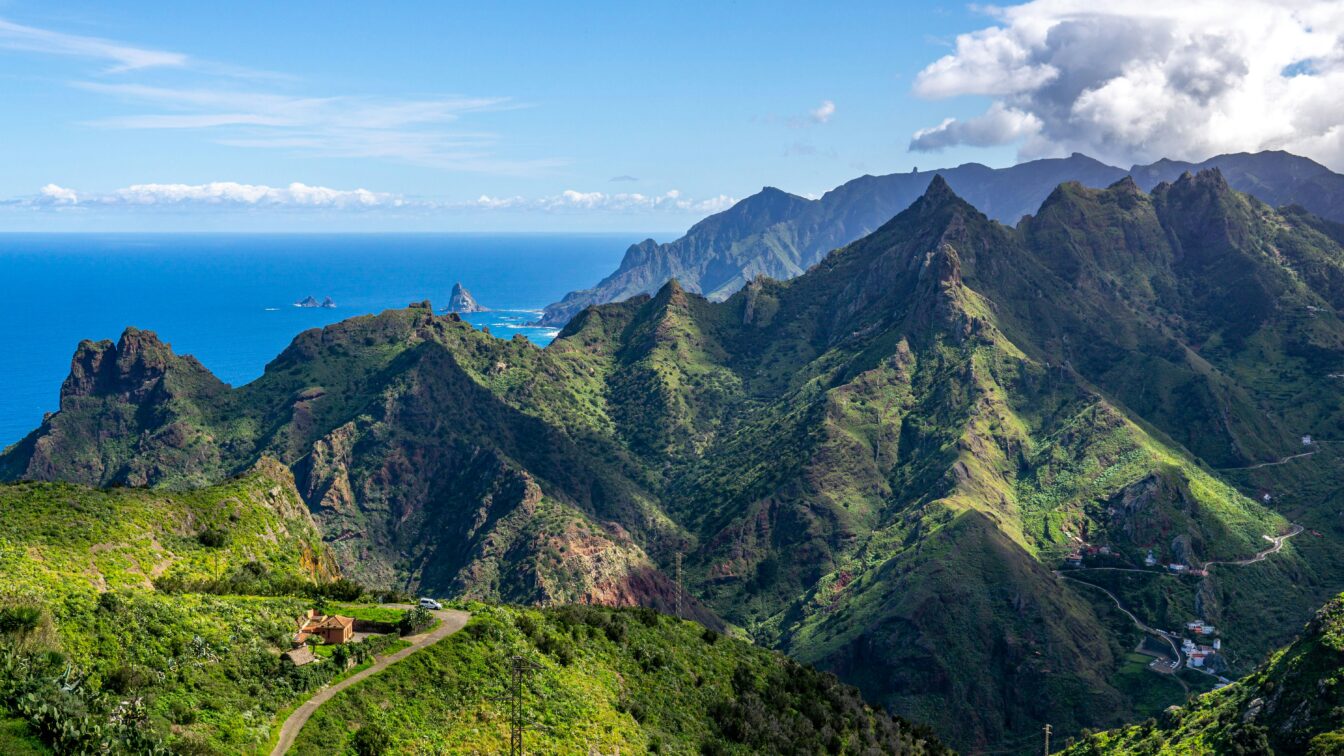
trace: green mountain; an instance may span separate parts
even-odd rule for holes
[[[1344,663],[1344,595],[1326,604],[1307,625],[1300,639],[1273,654],[1263,666],[1233,685],[1202,696],[1183,707],[1174,707],[1146,723],[1088,737],[1064,752],[1070,756],[1089,756],[1162,753],[1199,754],[1309,754],[1316,756],[1340,753],[1344,748],[1344,693],[1339,682]]]
[[[918,198],[934,175],[942,176],[958,194],[991,218],[1012,226],[1036,209],[1060,182],[1077,182],[1090,187],[1107,187],[1128,172],[1076,153],[1068,158],[1031,161],[999,170],[972,163],[948,169],[856,178],[812,202],[769,188],[692,227],[681,239],[660,245],[649,239],[629,248],[618,270],[590,289],[573,292],[547,308],[540,322],[561,327],[588,304],[619,301],[643,293],[653,294],[665,282],[675,278],[690,291],[699,292],[713,300],[725,299],[759,274],[782,280],[800,275],[832,250],[869,234]],[[1147,166],[1134,166],[1128,171],[1144,190],[1178,179],[1182,173],[1219,168],[1233,188],[1275,206],[1300,205],[1318,216],[1344,223],[1344,177],[1310,160],[1283,152],[1223,154],[1197,164],[1163,160]]]
[[[178,488],[221,479],[269,455],[287,464],[343,572],[370,584],[418,587],[496,602],[635,604],[675,610],[677,554],[682,554],[683,614],[735,631],[836,673],[897,714],[930,724],[956,748],[1016,744],[1049,722],[1062,734],[1129,721],[1183,700],[1180,684],[1134,667],[1128,653],[1142,636],[1103,594],[1053,572],[1077,548],[1106,546],[1112,565],[1141,565],[1145,556],[1193,565],[1249,559],[1294,521],[1312,528],[1267,560],[1180,577],[1152,572],[1091,574],[1152,624],[1206,618],[1221,624],[1233,675],[1287,640],[1344,574],[1337,501],[1344,385],[1344,254],[1333,226],[1299,210],[1278,211],[1232,189],[1216,170],[1143,191],[1130,179],[1100,190],[1064,183],[1015,229],[990,220],[936,177],[908,210],[789,281],[759,280],[716,303],[671,282],[651,295],[582,310],[548,348],[495,339],[423,304],[302,333],[252,384],[231,389],[145,332],[129,330],[118,343],[81,344],[57,414],[0,458],[3,476]]]

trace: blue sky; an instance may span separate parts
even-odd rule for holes
[[[1080,150],[1119,165],[1165,157],[1192,159],[1239,149],[1289,149],[1344,168],[1344,18],[1335,2],[1243,0],[1229,13],[1227,0],[1120,0],[1100,10],[1089,0],[1041,0],[995,8],[955,2],[511,3],[39,2],[0,0],[0,230],[594,230],[679,229],[767,185],[813,196],[858,175],[982,162],[993,166]]]
[[[1011,149],[955,149],[938,156],[910,154],[907,147],[912,131],[958,112],[958,103],[926,101],[910,95],[912,76],[949,50],[954,35],[986,22],[961,3],[621,3],[576,5],[548,3],[186,3],[0,2],[0,92],[4,115],[0,123],[0,199],[31,197],[50,184],[86,197],[144,184],[200,185],[218,181],[286,188],[292,183],[343,190],[357,189],[434,203],[434,207],[355,213],[225,211],[185,204],[172,210],[25,207],[0,213],[0,227],[11,229],[289,227],[528,229],[682,228],[724,202],[772,184],[797,193],[819,193],[857,175],[975,159],[997,165],[1012,162]],[[656,209],[612,202],[575,208],[538,207],[566,192],[678,197]],[[484,197],[516,204],[506,212],[450,207]],[[100,44],[134,49],[108,53]]]

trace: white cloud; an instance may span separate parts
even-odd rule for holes
[[[919,130],[912,137],[910,149],[916,151],[934,151],[960,144],[976,146],[991,146],[1009,143],[1036,136],[1040,132],[1041,122],[1035,115],[1006,107],[1001,102],[994,102],[986,113],[964,121],[948,118],[936,126]]]
[[[669,212],[687,214],[709,214],[722,211],[735,204],[736,199],[723,194],[705,199],[686,198],[679,190],[671,190],[659,195],[647,195],[639,193],[606,193],[598,191],[585,192],[571,189],[557,195],[528,199],[521,197],[493,197],[485,195],[466,205],[473,208],[492,210],[497,209],[518,209],[554,212],[581,211],[601,211],[623,213],[656,212]]]
[[[350,94],[319,96],[290,94],[295,81],[285,76],[201,60],[181,53],[148,49],[98,38],[63,33],[21,25],[0,18],[0,49],[87,59],[111,65],[97,73],[145,74],[147,69],[174,68],[178,86],[151,85],[140,81],[74,81],[75,88],[117,100],[127,114],[89,121],[85,124],[104,129],[196,131],[214,143],[241,148],[280,151],[304,157],[368,158],[427,166],[451,171],[533,176],[569,162],[553,157],[520,158],[499,156],[501,137],[488,131],[458,127],[464,115],[526,107],[510,98],[455,96],[375,97]],[[289,79],[285,92],[276,91],[264,80]],[[238,90],[239,80],[247,79],[256,91]]]
[[[346,209],[400,207],[408,203],[397,195],[374,192],[363,189],[341,190],[295,183],[282,187],[225,182],[213,182],[205,184],[138,184],[103,194],[86,194],[53,184],[47,184],[30,204],[52,206],[77,205],[107,207],[186,206],[274,207],[305,208],[339,208]]]
[[[187,65],[190,59],[185,54],[134,47],[94,37],[67,34],[21,25],[0,19],[0,48],[65,56],[81,57],[105,61],[113,64],[112,73],[155,67],[181,67]]]
[[[77,204],[79,200],[77,193],[73,190],[61,187],[55,184],[48,184],[41,188],[40,196],[42,200],[50,204],[63,205],[70,205]]]
[[[827,124],[836,111],[836,107],[833,101],[829,100],[824,100],[818,107],[808,111],[813,122],[821,124]]]
[[[1023,159],[1082,151],[1113,163],[1146,162],[1162,157],[1198,160],[1221,152],[1285,149],[1309,156],[1338,168],[1344,167],[1344,33],[1344,5],[1336,1],[1215,0],[1131,0],[1103,8],[1090,0],[1036,0],[1021,5],[988,9],[996,25],[957,37],[954,51],[926,67],[916,78],[913,91],[926,98],[974,95],[992,98],[987,112],[972,119],[947,121],[915,133],[910,149],[934,150],[957,144],[981,146],[1016,143]]]
[[[166,111],[98,119],[89,125],[112,129],[157,130],[200,130],[210,132],[212,140],[228,146],[286,151],[320,157],[380,158],[459,171],[522,175],[536,173],[565,163],[554,159],[523,160],[499,158],[494,152],[500,138],[494,133],[453,128],[464,115],[523,107],[509,98],[449,96],[423,99],[404,99],[351,96],[310,97],[217,88],[179,88],[79,81],[76,87],[134,103],[145,103]]]
[[[235,210],[244,209],[300,210],[311,209],[400,211],[420,214],[442,212],[514,210],[547,212],[662,213],[690,215],[715,213],[730,207],[736,200],[725,195],[701,199],[686,198],[679,190],[671,190],[659,195],[593,192],[566,190],[558,194],[533,198],[480,196],[468,202],[408,198],[399,194],[358,189],[346,190],[295,183],[282,187],[232,182],[211,182],[202,184],[158,183],[137,184],[103,193],[82,192],[55,184],[45,185],[36,196],[0,203],[34,208],[133,209],[175,208]]]

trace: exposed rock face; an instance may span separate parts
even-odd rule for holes
[[[485,312],[490,309],[479,304],[468,290],[459,282],[454,284],[451,293],[447,311],[454,313],[468,313]]]

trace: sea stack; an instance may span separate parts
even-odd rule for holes
[[[471,293],[458,282],[452,288],[447,311],[454,313],[468,313],[485,312],[490,309],[479,304],[474,298]]]

